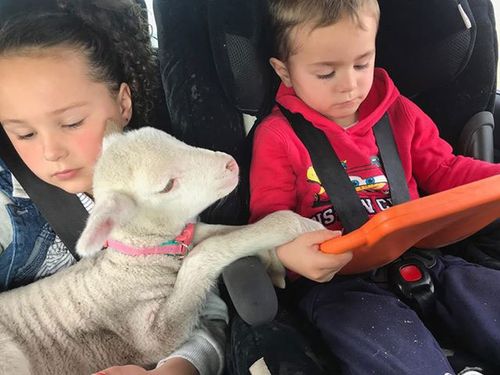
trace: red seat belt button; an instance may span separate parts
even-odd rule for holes
[[[421,271],[417,266],[413,265],[406,265],[401,267],[400,266],[399,272],[403,279],[408,282],[413,282],[421,280],[423,276]]]

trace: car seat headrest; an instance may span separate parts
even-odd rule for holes
[[[438,87],[453,81],[464,69],[470,58],[476,38],[476,26],[473,14],[466,0],[431,0],[423,2],[410,0],[380,0],[381,17],[379,31],[377,38],[377,65],[387,69],[401,92],[408,97],[413,97],[428,90]]]
[[[412,0],[380,0],[381,18],[377,42],[377,65],[387,69],[403,94],[411,97],[451,82],[461,73],[469,61],[476,37],[476,24],[467,0],[431,0],[424,2],[416,2]],[[272,40],[268,17],[268,5],[266,0],[249,1],[225,0],[213,0],[208,2],[208,17],[210,40],[214,61],[221,85],[228,100],[241,112],[258,115],[269,111],[278,81],[268,62],[272,48]]]
[[[271,53],[271,38],[269,38],[268,6],[266,0],[248,1],[222,0],[213,0],[208,2],[208,17],[210,40],[215,66],[224,92],[230,102],[241,112],[257,116],[268,110],[273,101],[276,80],[268,60]]]

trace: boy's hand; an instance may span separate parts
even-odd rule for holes
[[[99,372],[93,375],[199,375],[198,370],[187,360],[181,357],[174,357],[169,359],[158,368],[148,371],[138,366],[133,365],[119,366],[115,366]]]
[[[322,242],[341,235],[341,231],[320,230],[303,234],[294,240],[277,248],[276,253],[279,259],[286,268],[316,282],[325,282],[330,281],[339,270],[352,259],[352,252],[341,254],[327,254],[320,251],[319,246]]]

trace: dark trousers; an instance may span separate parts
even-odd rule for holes
[[[338,357],[343,374],[431,374],[441,375],[454,372],[436,340],[414,311],[404,303],[384,284],[377,284],[368,278],[339,276],[327,283],[320,284],[301,280],[291,289],[299,296],[296,301],[300,311],[318,328],[332,353]],[[438,256],[436,265],[429,270],[435,285],[436,308],[435,319],[454,340],[459,342],[469,351],[489,362],[500,366],[500,271],[469,263],[460,258],[449,256]]]
[[[271,374],[288,375],[331,375],[340,374],[340,370],[330,354],[321,357],[321,351],[326,349],[323,341],[311,339],[316,334],[295,316],[285,309],[280,308],[277,318],[270,323],[258,326],[249,326],[236,314],[231,321],[229,338],[226,357],[227,373],[231,375],[249,375],[249,367],[259,359],[263,358]],[[320,358],[327,358],[321,361]]]
[[[262,327],[249,327],[238,318],[233,319],[227,355],[229,373],[235,375],[248,375],[248,367],[263,356],[272,375],[305,374],[311,375],[322,374],[414,374],[455,374],[435,338],[437,334],[444,333],[453,344],[451,348],[463,350],[450,358],[455,369],[480,364],[487,374],[500,374],[500,263],[498,254],[500,241],[500,219],[473,236],[446,249],[447,254],[458,254],[474,263],[449,255],[439,255],[435,265],[428,270],[435,286],[435,309],[432,314],[432,333],[412,309],[400,299],[386,283],[376,283],[367,277],[347,276],[336,276],[331,282],[322,284],[312,282],[303,278],[293,283],[279,299],[293,314],[280,312],[276,320]],[[293,319],[297,309],[302,313],[302,319]],[[315,327],[315,331],[308,330],[308,325]],[[485,264],[487,268],[476,263]]]
[[[331,282],[320,284],[301,279],[290,288],[288,297],[292,296],[296,305],[309,322],[316,327],[318,333],[304,328],[304,322],[299,322],[282,311],[274,322],[258,327],[249,327],[236,316],[232,323],[227,356],[229,373],[237,375],[248,374],[248,367],[263,356],[272,374],[306,374],[310,375],[337,374],[392,374],[439,375],[455,373],[435,338],[414,311],[403,302],[383,283],[375,283],[368,278],[336,276]],[[436,308],[435,321],[454,343],[483,360],[492,368],[500,368],[500,271],[469,263],[460,258],[448,255],[438,257],[436,265],[429,270],[435,285]],[[317,350],[325,343],[329,354],[322,356]],[[336,369],[332,362],[321,360],[327,357],[336,362],[340,369]]]

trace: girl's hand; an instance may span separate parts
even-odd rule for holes
[[[132,365],[128,365],[124,366],[115,366],[98,372],[92,375],[142,375],[149,374],[149,372],[143,368],[138,366]]]
[[[352,252],[340,254],[327,254],[320,251],[319,246],[322,242],[341,235],[341,231],[320,230],[318,231],[310,232],[303,234],[294,240],[277,248],[276,253],[278,258],[286,268],[316,282],[326,282],[331,280],[338,271],[352,259]]]
[[[119,366],[115,366],[99,372],[93,375],[199,375],[198,370],[187,360],[181,357],[174,357],[169,359],[158,368],[148,371],[138,366],[133,365]]]

